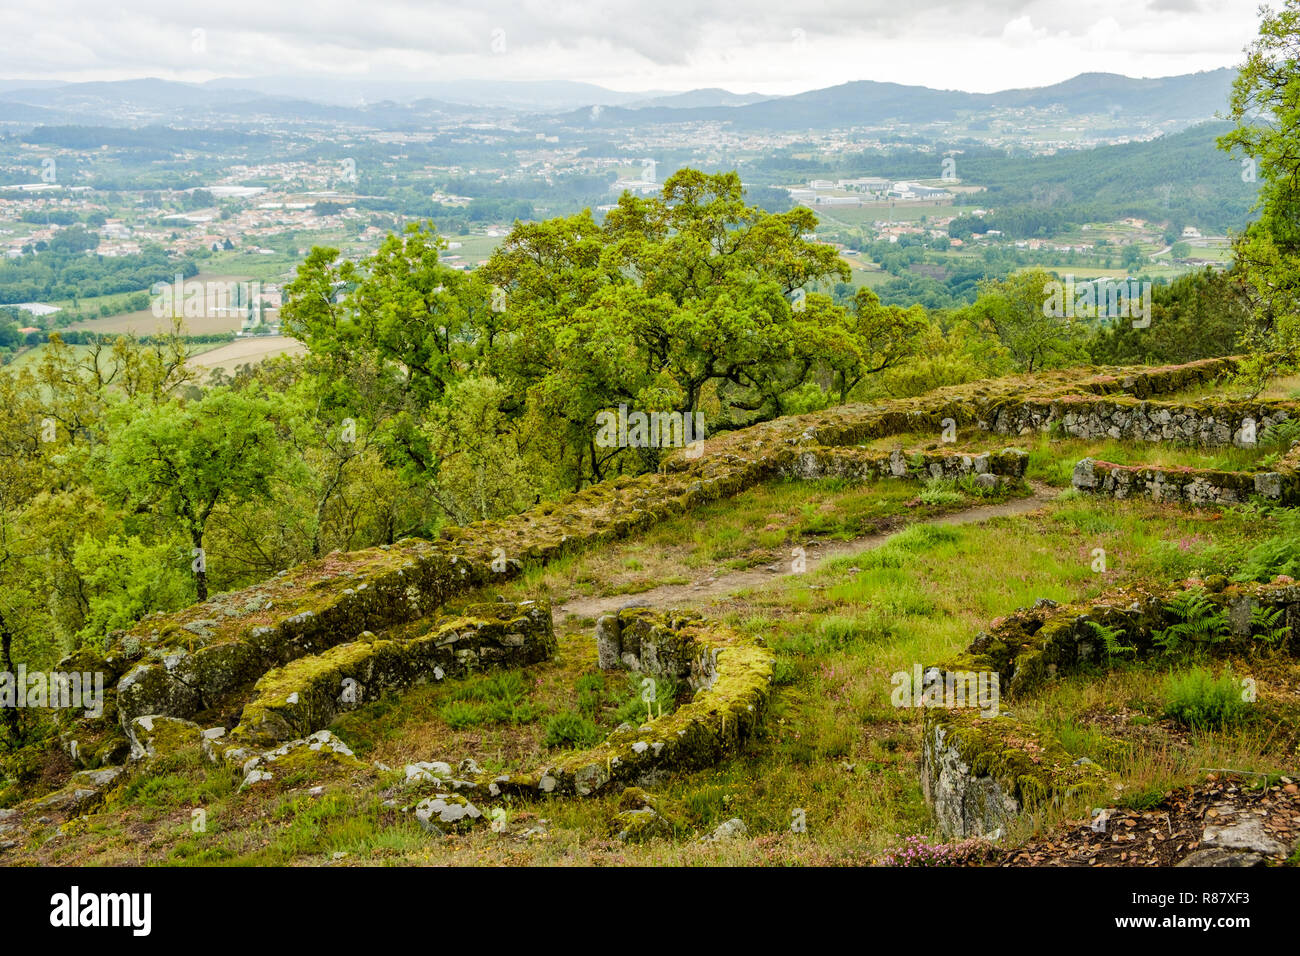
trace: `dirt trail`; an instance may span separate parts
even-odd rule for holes
[[[593,597],[579,597],[553,607],[556,621],[562,621],[566,615],[594,618],[630,605],[651,607],[659,609],[685,607],[738,591],[762,586],[769,581],[794,573],[788,555],[775,564],[722,573],[691,584],[659,586],[642,592]],[[909,524],[894,531],[872,534],[846,541],[808,542],[805,569],[810,572],[829,560],[862,553],[879,547],[914,524],[955,526],[981,522],[997,517],[1023,515],[1036,510],[1055,498],[1058,493],[1055,489],[1034,483],[1032,496],[973,508]]]

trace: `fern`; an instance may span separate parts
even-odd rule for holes
[[[1251,631],[1263,642],[1269,644],[1279,643],[1285,639],[1289,629],[1284,622],[1279,626],[1278,622],[1282,618],[1284,609],[1278,608],[1271,611],[1263,607],[1257,607],[1252,610],[1251,621]]]
[[[1260,437],[1259,444],[1265,448],[1286,450],[1290,448],[1293,442],[1300,440],[1300,418],[1289,418],[1268,427]]]
[[[1165,605],[1165,610],[1177,618],[1177,622],[1153,634],[1153,640],[1167,654],[1176,654],[1186,645],[1201,646],[1217,644],[1230,637],[1230,629],[1226,614],[1212,603],[1202,588],[1195,588],[1178,595]]]
[[[1088,625],[1101,640],[1108,657],[1113,657],[1117,655],[1132,654],[1136,652],[1136,645],[1126,644],[1121,641],[1125,632],[1118,628],[1106,626],[1094,621],[1086,621]]]

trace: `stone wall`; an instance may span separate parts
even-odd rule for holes
[[[1072,485],[1079,490],[1116,498],[1143,497],[1156,501],[1183,503],[1194,505],[1225,505],[1245,502],[1256,496],[1287,506],[1300,503],[1300,478],[1279,472],[1233,472],[1199,469],[1162,467],[1147,465],[1128,466],[1087,458],[1075,465]]]
[[[520,667],[550,659],[556,646],[549,605],[530,601],[519,604],[501,603],[469,606],[462,615],[443,620],[425,634],[404,640],[382,640],[374,637],[333,647],[321,654],[303,657],[265,674],[255,685],[255,696],[245,708],[232,736],[236,740],[265,745],[303,737],[328,727],[337,713],[354,708],[390,692],[486,669]]]
[[[886,478],[937,479],[960,479],[973,475],[982,486],[993,488],[1021,483],[1028,465],[1028,453],[1015,449],[1005,449],[999,452],[972,455],[955,453],[921,453],[910,456],[899,449],[886,453],[859,448],[837,447],[818,447],[800,451],[789,464],[780,469],[782,476],[803,479],[834,477],[856,480],[873,480]]]
[[[592,796],[651,781],[657,774],[704,768],[734,754],[759,727],[772,691],[774,656],[760,643],[718,623],[693,616],[629,609],[610,616],[605,625],[626,636],[628,648],[636,647],[646,672],[669,673],[689,679],[694,690],[691,699],[674,710],[636,727],[623,725],[595,747],[565,754],[532,772],[492,775],[469,768],[455,774],[448,765],[422,765],[416,775],[435,791],[454,791],[459,799],[483,803],[507,796],[528,798],[547,795]],[[212,732],[202,745],[211,760],[253,767],[249,762],[259,755],[249,748],[249,736]],[[304,727],[322,719],[332,708],[327,700],[319,717],[309,710],[299,711],[293,723]],[[285,688],[274,689],[273,701]],[[333,691],[325,681],[324,693]]]
[[[1007,714],[986,720],[971,710],[925,710],[922,779],[924,790],[944,834],[955,837],[990,836],[1029,806],[1105,789],[1106,771],[1087,760],[1071,760],[1055,741],[1043,738]],[[1110,658],[1097,626],[1110,629],[1127,660],[1152,658],[1163,652],[1155,638],[1159,632],[1181,620],[1170,603],[1181,591],[1118,589],[1100,598],[1076,605],[1060,605],[1045,599],[1013,614],[978,636],[963,655],[929,671],[935,680],[954,670],[998,673],[1000,686],[1010,700],[1031,692],[1044,682],[1087,666],[1105,666]],[[1232,584],[1221,576],[1207,580],[1204,597],[1225,622],[1213,648],[1247,648],[1257,641],[1294,652],[1300,640],[1300,585],[1284,578],[1271,583]],[[1263,634],[1254,616],[1257,608],[1277,613],[1281,637]]]
[[[1075,489],[1117,498],[1144,497],[1157,501],[1177,502],[1198,505],[1242,503],[1255,496],[1286,506],[1300,505],[1300,446],[1276,463],[1273,470],[1253,472],[1230,472],[1214,470],[1140,465],[1129,466],[1088,458],[1082,460],[1075,466],[1072,482]]]
[[[1170,441],[1207,447],[1252,447],[1256,436],[1273,425],[1300,414],[1300,406],[1293,402],[1240,401],[1234,402],[1164,403],[1127,398],[1078,396],[1043,402],[1029,400],[999,406],[980,426],[1000,434],[1019,435],[1056,429],[1063,435],[1076,438],[1159,442]]]
[[[1043,806],[1051,801],[1104,791],[1107,781],[1104,771],[1093,763],[1074,760],[1057,742],[1039,734],[1007,715],[987,720],[970,711],[927,709],[923,735],[922,788],[942,835],[955,839],[977,838],[998,839],[1021,813]]]

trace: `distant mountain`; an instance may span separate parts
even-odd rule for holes
[[[896,120],[914,124],[954,120],[992,110],[1059,107],[1068,115],[1110,115],[1121,121],[1190,122],[1209,119],[1226,107],[1234,72],[1224,69],[1167,78],[1141,79],[1092,72],[1055,85],[982,94],[872,81],[858,81],[790,96],[772,97],[713,88],[678,93],[613,91],[591,84],[561,81],[531,83],[500,80],[464,80],[401,82],[305,77],[226,78],[195,85],[153,78],[106,82],[17,85],[20,81],[0,80],[0,123],[109,123],[126,125],[166,121],[211,122],[225,116],[402,127],[414,123],[469,117],[490,121],[503,113],[540,114],[540,124],[606,128],[708,120],[726,122],[741,129],[790,131],[880,125]]]
[[[1070,115],[1112,114],[1128,118],[1191,120],[1208,119],[1226,107],[1235,71],[1226,69],[1158,79],[1137,79],[1111,74],[1087,74],[1047,87],[979,94],[875,81],[855,81],[833,87],[736,106],[606,108],[599,111],[574,111],[568,118],[576,125],[613,126],[690,121],[724,121],[746,129],[797,130],[879,125],[892,121],[923,123],[954,120],[964,114],[976,114],[994,109],[1060,107]]]
[[[1001,106],[1026,106],[1042,108],[1060,104],[1073,113],[1122,112],[1132,114],[1147,113],[1167,118],[1182,119],[1208,118],[1215,111],[1226,109],[1236,71],[1224,68],[1217,70],[1164,78],[1138,79],[1108,73],[1086,73],[1049,87],[1005,91],[991,95],[992,101]]]
[[[388,81],[333,77],[292,77],[267,76],[242,79],[226,78],[209,81],[202,86],[212,90],[242,89],[254,90],[263,95],[299,98],[338,105],[354,106],[384,100],[401,104],[427,98],[454,104],[530,110],[564,110],[595,105],[612,106],[661,95],[659,91],[625,93],[614,91],[592,84],[567,81],[443,80],[411,81]]]
[[[660,108],[736,107],[778,98],[777,97],[754,93],[736,94],[720,88],[709,88],[688,91],[681,93],[638,100],[623,105],[631,109]]]
[[[210,106],[258,97],[258,93],[249,89],[229,90],[208,90],[204,86],[152,78],[130,80],[69,83],[51,87],[32,87],[8,90],[0,94],[2,101],[65,109],[112,106],[151,109],[179,109]]]

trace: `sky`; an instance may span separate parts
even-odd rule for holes
[[[245,0],[193,3],[170,0],[9,0],[0,11],[0,78],[30,80],[110,80],[150,76],[187,81],[262,75],[339,76],[389,80],[486,79],[587,81],[618,90],[681,90],[718,86],[736,92],[787,94],[863,79],[981,92],[1051,84],[1085,72],[1111,72],[1134,76],[1165,76],[1239,65],[1243,48],[1257,35],[1259,0],[834,0],[617,0],[613,2],[461,0],[314,0],[292,3]]]

